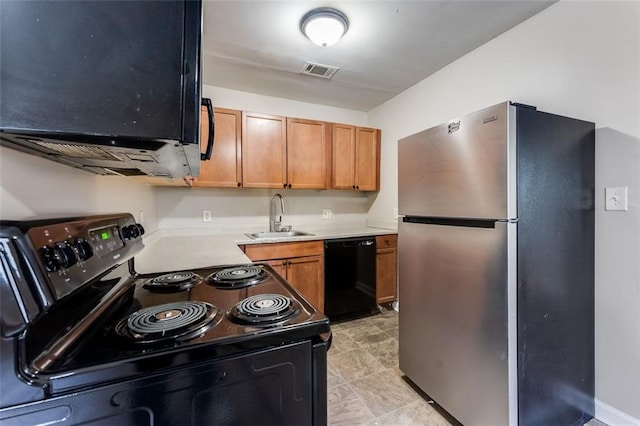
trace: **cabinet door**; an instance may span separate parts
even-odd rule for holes
[[[243,121],[242,130],[242,177],[243,187],[250,188],[283,188],[286,181],[286,121],[284,117],[253,113],[243,112],[242,117]]]
[[[397,299],[397,248],[393,247],[394,248],[388,248],[378,249],[376,252],[376,297],[377,303],[385,303],[393,301]]]
[[[355,162],[355,126],[339,124],[332,124],[332,159],[331,182],[331,188],[336,189],[355,189],[355,172],[354,168]]]
[[[327,123],[324,122],[291,118],[287,118],[287,184],[288,188],[307,189],[326,189],[327,175]]]
[[[379,131],[376,129],[356,127],[355,159],[355,189],[363,191],[374,191],[379,190]]]
[[[385,303],[393,301],[397,299],[397,235],[393,234],[376,236],[376,299],[378,303]]]
[[[271,260],[264,262],[266,263],[272,267],[278,274],[286,280],[287,276],[286,267],[286,260],[284,259],[274,259],[276,260]]]
[[[194,179],[194,186],[219,187],[241,187],[241,111],[234,110],[214,108],[215,131],[213,152],[210,160],[201,162],[200,175]],[[203,108],[201,135],[201,146],[206,146],[206,141],[208,137],[208,121],[206,108]]]
[[[324,295],[323,274],[324,270],[323,261],[323,256],[307,256],[287,259],[287,279],[291,285],[295,287],[311,304],[321,311],[324,309]]]

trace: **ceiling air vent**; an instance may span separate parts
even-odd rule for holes
[[[320,64],[309,62],[307,62],[300,73],[328,79],[332,78],[339,69],[338,67]]]

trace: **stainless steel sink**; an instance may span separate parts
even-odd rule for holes
[[[311,236],[315,235],[315,234],[294,230],[289,231],[267,232],[248,233],[246,235],[253,239],[274,239],[287,238],[301,236]]]

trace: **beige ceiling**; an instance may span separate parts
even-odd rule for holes
[[[464,55],[551,5],[554,1],[503,0],[499,1],[472,0],[386,1],[228,1],[204,0],[203,80],[205,84],[261,94],[364,111],[370,110]],[[347,33],[336,45],[325,48],[314,45],[299,31],[299,22],[304,13],[316,7],[332,7],[340,9],[348,16],[350,27]],[[341,68],[331,80],[300,74],[306,60]]]

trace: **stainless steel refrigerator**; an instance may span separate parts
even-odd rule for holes
[[[399,369],[441,407],[465,425],[581,425],[594,416],[594,123],[538,111],[535,107],[505,102],[445,123],[398,141],[399,249]]]

